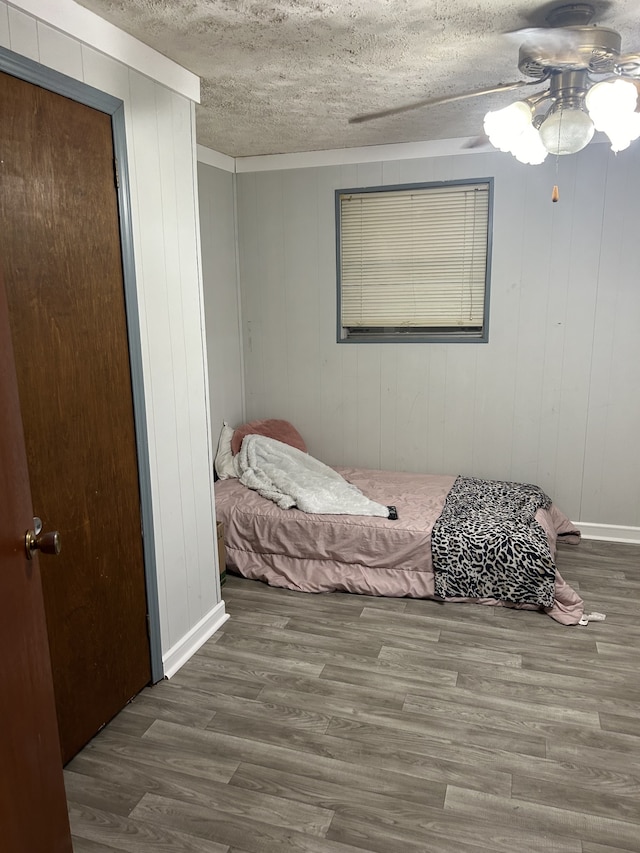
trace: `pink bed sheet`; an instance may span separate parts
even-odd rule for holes
[[[454,476],[420,474],[353,468],[337,468],[340,473],[370,498],[386,505],[396,505],[398,520],[363,516],[308,514],[296,509],[283,510],[233,479],[217,481],[215,487],[217,520],[223,522],[228,567],[245,577],[263,581],[272,586],[310,592],[340,591],[379,596],[397,597],[434,598],[434,579],[430,544],[432,527],[442,510],[447,495],[455,480]],[[583,600],[556,571],[555,603],[544,611],[564,625],[576,624],[583,614]],[[548,510],[538,510],[536,517],[546,532],[551,552],[555,556],[557,537],[576,544],[580,541],[580,532],[558,508],[553,505]],[[539,609],[537,605],[511,604],[490,599],[472,599],[478,603],[511,606],[520,609]],[[458,602],[470,599],[447,599]]]

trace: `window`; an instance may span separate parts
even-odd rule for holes
[[[336,191],[338,298],[338,341],[343,342],[486,342],[488,338],[488,311],[490,256],[490,232],[493,179]]]

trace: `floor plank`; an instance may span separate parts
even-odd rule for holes
[[[567,840],[588,839],[603,843],[612,842],[623,849],[637,851],[640,838],[639,830],[640,824],[620,819],[604,817],[591,811],[569,809],[564,807],[564,801],[560,799],[560,805],[551,805],[521,800],[514,797],[506,798],[480,792],[448,786],[444,809],[456,814],[492,825],[509,823],[520,829],[535,831],[542,827],[553,834]]]

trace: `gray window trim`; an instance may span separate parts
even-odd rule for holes
[[[119,99],[0,46],[0,70],[10,75],[31,83],[111,116],[114,151],[119,171],[119,184],[117,191],[127,329],[130,356],[132,391],[137,453],[143,539],[143,551],[149,630],[151,676],[154,683],[164,678],[161,638],[157,572],[152,506],[148,435],[147,431],[142,358],[133,240],[131,205],[124,108],[124,103]]]
[[[340,188],[335,190],[336,265],[337,298],[336,305],[336,339],[339,344],[422,343],[454,343],[469,344],[488,343],[489,335],[491,269],[493,234],[494,177],[481,177],[452,180],[351,188]],[[373,333],[369,335],[362,334],[348,338],[343,337],[341,321],[341,231],[340,196],[349,193],[376,193],[388,191],[408,191],[433,187],[454,186],[483,183],[489,184],[487,256],[485,286],[484,319],[482,332],[476,334],[455,332],[447,333],[396,332],[382,335]]]

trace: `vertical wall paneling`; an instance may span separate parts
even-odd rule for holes
[[[171,511],[179,515],[183,526],[190,525],[195,535],[193,539],[182,541],[181,564],[184,570],[184,577],[175,576],[174,582],[182,591],[187,611],[174,630],[171,645],[188,630],[200,608],[203,574],[191,574],[190,566],[199,564],[198,509],[194,481],[208,465],[198,471],[194,469],[191,405],[205,411],[202,385],[197,378],[202,376],[201,347],[195,353],[189,343],[200,336],[199,306],[195,289],[171,286],[184,275],[186,281],[197,279],[196,253],[194,244],[196,232],[192,202],[181,196],[181,186],[192,186],[189,161],[173,162],[173,146],[186,150],[191,147],[191,104],[165,89],[159,89],[156,96],[158,108],[158,160],[160,164],[160,185],[162,220],[162,249],[165,256],[166,287],[170,352],[173,372],[184,380],[173,383],[173,398],[169,404],[174,417],[175,433],[177,490]],[[176,247],[170,252],[164,252],[166,246]],[[211,560],[211,582],[214,567]],[[196,431],[202,426],[194,423]]]
[[[428,380],[430,353],[424,348],[406,344],[397,346],[396,359],[396,386],[392,394],[387,393],[387,407],[395,413],[395,424],[392,432],[381,437],[383,446],[395,444],[396,467],[400,470],[425,470],[429,443],[428,417],[431,405],[431,395]],[[381,346],[384,360],[388,358],[387,352],[395,347]]]
[[[536,482],[544,482],[549,492],[554,493],[555,471],[558,453],[558,436],[563,386],[563,360],[565,344],[565,323],[567,308],[569,274],[573,261],[571,249],[574,229],[578,225],[575,213],[575,177],[578,160],[574,157],[564,157],[558,165],[557,181],[563,185],[563,205],[547,201],[551,226],[551,232],[547,244],[548,263],[545,273],[548,279],[545,322],[541,356],[544,388],[540,421]]]
[[[195,345],[186,346],[187,396],[191,402],[188,423],[190,438],[189,457],[184,459],[183,478],[190,486],[194,510],[194,527],[196,535],[196,565],[209,567],[208,571],[198,573],[198,596],[191,613],[206,613],[209,602],[220,599],[217,542],[217,536],[213,539],[215,560],[211,560],[211,548],[207,540],[211,530],[215,531],[215,510],[212,500],[202,501],[201,495],[213,495],[213,482],[214,440],[210,413],[208,360],[199,233],[200,229],[197,190],[197,170],[195,124],[195,103],[186,101],[187,111],[182,110],[184,100],[174,98],[174,120],[185,146],[191,145],[193,158],[181,160],[177,165],[175,176],[179,209],[184,210],[186,215],[179,221],[179,240],[180,254],[186,261],[182,268],[187,270],[189,279],[198,283],[197,287],[180,290],[183,302],[184,342],[193,341]],[[201,465],[203,448],[207,453],[207,465]],[[192,416],[197,411],[205,413],[204,419]],[[218,433],[216,429],[215,440],[217,444]]]
[[[249,351],[245,337],[247,405],[251,417],[275,416],[296,418],[312,453],[328,463],[477,475],[539,483],[574,520],[595,525],[640,528],[640,456],[628,452],[640,427],[640,399],[635,392],[640,376],[640,339],[632,328],[640,313],[636,271],[640,263],[640,242],[633,235],[639,216],[640,149],[636,146],[614,157],[606,145],[596,141],[578,154],[530,168],[499,152],[300,168],[296,171],[240,172],[237,176],[241,287],[245,327],[253,329]],[[343,345],[335,343],[336,293],[334,191],[338,188],[493,176],[495,194],[489,344]],[[301,292],[281,283],[305,256],[317,267],[307,273],[316,282],[317,325],[312,332],[299,300]],[[303,363],[294,364],[299,328],[314,336]],[[560,185],[560,202],[550,202],[553,184]],[[288,212],[294,209],[304,228],[293,225]]]
[[[116,60],[0,1],[0,36],[10,49],[121,99],[124,107],[140,343],[140,357],[145,401],[148,462],[153,520],[162,652],[166,670],[170,675],[226,618],[220,595],[216,558],[213,500],[211,430],[207,391],[208,379],[203,325],[202,284],[199,262],[195,150],[195,119],[193,102]],[[140,46],[140,66],[149,58],[148,47]],[[135,51],[135,41],[128,41],[128,48]]]
[[[426,449],[426,458],[423,470],[435,473],[447,473],[445,462],[445,451],[447,440],[445,418],[445,380],[447,368],[447,361],[448,347],[439,346],[432,349],[428,355],[428,368],[424,374],[427,399],[427,419],[425,431]],[[398,424],[397,435],[401,435],[402,424]]]
[[[354,458],[356,464],[365,467],[380,467],[381,427],[381,376],[383,347],[372,343],[364,353],[362,347],[353,347],[356,351],[356,379],[355,402],[357,441],[355,456],[351,456],[349,461]]]
[[[640,205],[638,201],[638,181],[626,179],[624,190],[626,215],[620,224],[623,238],[623,248],[617,282],[617,292],[610,389],[610,414],[605,456],[606,470],[614,473],[615,479],[610,476],[606,477],[606,491],[602,498],[614,514],[623,513],[627,502],[636,507],[640,506],[640,483],[636,466],[629,463],[630,454],[639,455],[633,450],[637,443],[637,427],[640,404],[638,390],[640,386],[640,362],[637,349],[637,322],[640,315],[640,289],[638,285],[638,270],[640,266],[640,254],[637,237],[637,224],[640,220]]]
[[[246,418],[254,417],[253,412],[267,412],[267,393],[265,389],[263,370],[262,344],[263,338],[261,331],[260,288],[245,289],[241,287],[242,307],[242,327],[245,374],[244,378]],[[247,180],[237,184],[238,210],[242,209],[246,228],[238,230],[239,256],[239,273],[240,283],[245,278],[254,282],[259,282],[261,273],[261,252],[259,246],[257,187],[260,175],[247,175]]]
[[[219,540],[217,536],[214,483],[214,460],[219,432],[216,426],[215,435],[212,426],[208,347],[201,245],[201,229],[198,192],[198,174],[195,103],[189,102],[188,134],[192,152],[191,162],[186,161],[182,164],[183,174],[177,176],[179,196],[190,187],[188,203],[192,206],[193,228],[189,228],[188,220],[183,222],[182,241],[185,245],[183,250],[194,244],[195,251],[190,254],[199,288],[186,295],[185,313],[200,341],[199,352],[194,349],[189,349],[196,371],[188,368],[190,395],[195,401],[200,398],[205,414],[205,422],[190,418],[192,435],[191,460],[193,479],[194,502],[196,510],[197,560],[199,565],[203,565],[211,558],[206,539],[209,530],[216,531],[214,553],[215,561],[209,564],[210,572],[199,573],[200,593],[197,609],[202,610],[202,605],[210,600],[221,601]],[[208,463],[206,467],[199,465],[198,432],[203,426],[208,454]],[[204,502],[199,499],[206,489],[212,500]],[[182,656],[184,661],[191,657],[188,648]],[[235,238],[235,211],[233,210],[233,234]],[[234,238],[232,242],[235,255],[238,246]],[[189,334],[188,324],[185,324],[185,334]],[[233,276],[237,291],[237,276]],[[176,661],[176,670],[182,664]],[[242,369],[242,360],[237,368]],[[207,628],[206,637],[211,632]]]
[[[475,392],[478,380],[477,362],[478,358],[478,345],[447,345],[447,357],[444,377],[444,395],[445,399],[444,414],[446,429],[446,440],[444,446],[444,468],[454,474],[466,474],[475,472],[473,461],[473,435],[475,428]]]
[[[396,435],[399,425],[397,421],[398,415],[395,403],[395,396],[398,379],[398,351],[394,348],[386,348],[382,347],[380,367],[380,394],[379,439],[380,444],[379,457],[379,467],[384,470],[397,470],[402,467],[398,460],[398,442],[388,440],[388,436]]]
[[[285,262],[283,270],[285,334],[288,354],[287,364],[282,366],[286,370],[288,386],[299,390],[289,401],[288,419],[297,424],[301,432],[308,431],[313,410],[313,399],[318,390],[304,378],[317,369],[320,356],[320,331],[318,327],[318,204],[310,204],[308,200],[317,198],[316,170],[292,170],[284,173],[282,195],[287,201],[283,242]]]
[[[288,339],[288,312],[285,271],[289,259],[285,251],[285,236],[287,227],[291,226],[288,199],[286,205],[283,196],[283,186],[286,173],[270,173],[259,176],[264,190],[256,197],[257,211],[259,251],[265,262],[261,270],[262,285],[259,290],[258,314],[251,317],[261,334],[261,353],[263,361],[263,376],[268,379],[264,384],[266,411],[270,416],[279,411],[284,418],[290,418],[293,411],[295,396],[290,387],[290,359],[295,355]],[[281,329],[281,334],[264,334],[265,330],[271,330]],[[289,251],[294,247],[289,243]]]
[[[165,240],[163,184],[161,172],[155,86],[152,81],[138,74],[131,74],[130,79],[132,114],[132,133],[134,141],[136,174],[139,185],[147,188],[145,195],[138,194],[140,221],[139,234],[142,274],[141,286],[145,307],[146,335],[149,359],[148,394],[153,411],[165,411],[165,417],[153,424],[154,448],[155,497],[157,509],[157,532],[162,542],[162,567],[166,596],[162,634],[163,648],[171,647],[188,617],[188,602],[184,594],[186,582],[185,544],[183,538],[168,535],[174,522],[181,527],[184,523],[180,491],[179,452],[176,418],[176,393],[174,369],[174,337],[171,325],[171,295],[166,287],[173,257]],[[169,602],[179,603],[179,607],[170,607]]]
[[[639,160],[635,161],[635,172],[625,169],[623,159],[619,156],[610,160],[606,178],[607,198],[602,223],[602,248],[598,273],[598,287],[594,329],[589,416],[587,428],[586,454],[582,512],[585,519],[597,521],[604,516],[618,516],[632,512],[640,503],[637,465],[638,455],[635,450],[640,403],[637,392],[640,376],[636,325],[640,310],[640,290],[637,285],[637,274],[640,258],[637,236],[638,206],[637,201]]]
[[[0,6],[0,45],[9,49],[10,43],[9,21],[7,4],[2,3]]]
[[[37,28],[39,48],[39,62],[62,73],[77,79],[83,79],[82,50],[80,43],[39,21]]]
[[[358,410],[359,397],[358,392],[358,363],[360,358],[359,348],[352,346],[341,346],[341,353],[340,373],[338,377],[338,387],[340,391],[339,404],[337,414],[341,428],[340,454],[336,456],[335,450],[329,459],[340,458],[340,464],[354,464],[362,457],[359,453],[359,442],[360,436],[358,430],[359,425]],[[368,357],[366,353],[361,357],[363,361]],[[315,446],[313,440],[311,446]]]
[[[236,247],[234,186],[235,178],[233,174],[200,162],[198,166],[199,201],[205,320],[210,389],[210,403],[213,445],[215,450],[223,420],[234,426],[242,423],[244,415],[243,402],[242,345],[240,332],[241,306],[239,301],[238,276],[236,265]]]
[[[556,319],[557,328],[563,339],[562,362],[554,367],[558,373],[561,368],[563,378],[558,390],[557,453],[554,468],[553,493],[560,506],[580,506],[583,480],[573,476],[573,472],[581,470],[584,462],[586,432],[589,413],[589,389],[593,350],[593,335],[598,284],[598,275],[594,273],[599,269],[601,244],[597,236],[601,231],[604,211],[602,201],[605,197],[608,158],[603,156],[595,145],[583,152],[585,156],[576,161],[574,188],[567,186],[571,193],[572,209],[581,210],[580,221],[572,227],[570,237],[571,242],[570,263],[566,266],[567,286],[563,317]],[[564,188],[567,184],[565,168],[558,169],[559,186]],[[556,279],[554,267],[551,280]]]
[[[608,203],[604,207],[601,228],[601,249],[596,300],[596,317],[593,333],[593,358],[590,388],[590,395],[595,405],[590,408],[587,430],[587,456],[589,463],[585,468],[585,487],[583,497],[583,511],[587,519],[597,519],[600,509],[608,497],[607,479],[610,468],[610,418],[616,402],[613,397],[614,385],[616,324],[618,319],[620,279],[622,257],[625,251],[624,230],[621,226],[621,218],[615,210],[625,192],[626,175],[611,164],[607,172],[606,182]]]
[[[383,163],[371,162],[356,165],[356,182],[354,186],[358,188],[372,186],[380,186],[383,182]]]
[[[518,188],[505,205],[501,206],[502,216],[512,216],[521,227],[517,236],[512,235],[512,245],[503,243],[500,238],[498,227],[494,227],[494,239],[506,250],[494,256],[494,263],[506,278],[507,284],[512,283],[518,291],[518,312],[514,319],[517,330],[516,348],[511,355],[514,361],[515,375],[512,393],[514,399],[510,465],[513,480],[526,480],[537,479],[538,446],[545,392],[543,371],[545,332],[549,294],[554,278],[550,271],[548,258],[553,234],[551,191],[556,177],[546,163],[538,167],[523,167],[518,174]],[[513,184],[514,176],[500,182],[504,193]],[[492,311],[499,299],[492,286],[496,298],[492,300]]]
[[[37,24],[35,19],[12,6],[8,6],[9,46],[12,51],[39,62],[39,50],[37,28]]]

